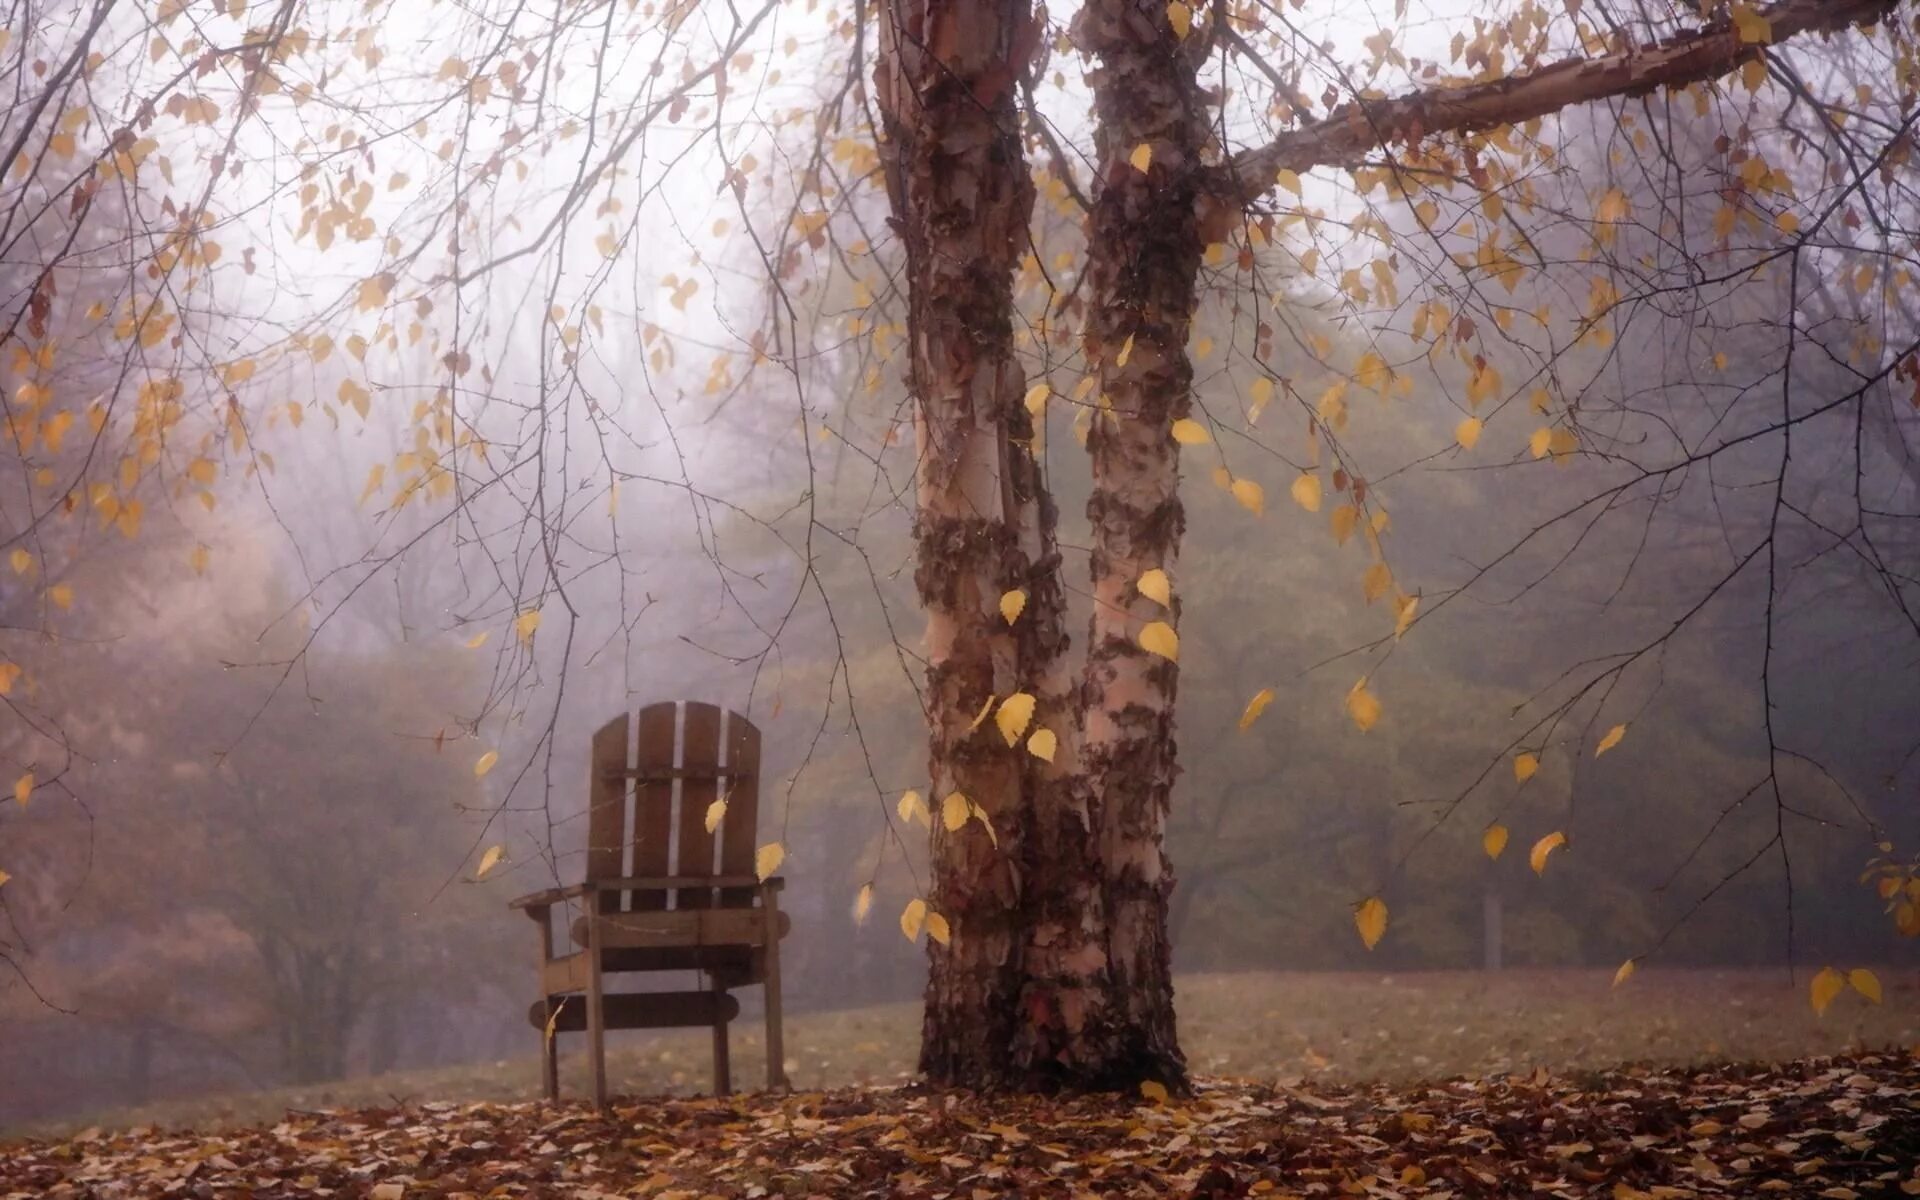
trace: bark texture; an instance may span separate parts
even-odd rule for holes
[[[1057,949],[1076,942],[1062,922],[1098,925],[1087,839],[1061,836],[1075,815],[1073,753],[1076,730],[1064,658],[1068,648],[1053,506],[1032,453],[1033,424],[1022,400],[1028,387],[1013,347],[1013,279],[1026,239],[1034,192],[1021,141],[1013,84],[1039,33],[1027,0],[905,0],[883,6],[875,92],[886,124],[883,156],[896,230],[905,245],[909,291],[910,371],[918,438],[917,587],[927,613],[930,802],[935,812],[929,904],[951,924],[951,944],[931,944],[920,1069],[935,1082],[979,1087],[1057,1084],[1064,1045],[1085,1023]],[[1059,741],[1053,766],[1007,743],[990,722],[973,727],[984,702],[1020,691],[1037,697],[1031,731],[1048,727]],[[987,813],[994,837],[976,820],[950,832],[939,819],[945,797],[957,791]],[[1000,596],[1015,589],[1027,592],[1026,608],[1011,625],[1000,615]]]
[[[1093,1080],[1121,1087],[1150,1077],[1177,1088],[1185,1084],[1185,1066],[1176,1035],[1167,914],[1174,878],[1162,844],[1176,772],[1174,717],[1177,662],[1142,650],[1138,633],[1153,620],[1177,626],[1178,599],[1168,609],[1139,592],[1137,580],[1156,567],[1175,578],[1184,514],[1178,491],[1178,448],[1169,428],[1190,411],[1191,366],[1186,349],[1203,246],[1197,211],[1209,130],[1208,109],[1190,62],[1159,0],[1088,0],[1075,23],[1075,41],[1097,59],[1092,75],[1101,181],[1089,219],[1087,358],[1099,366],[1102,398],[1088,436],[1094,486],[1089,501],[1093,610],[1083,688],[1085,710],[1084,767],[1099,805],[1109,961],[1118,1032]],[[1137,168],[1144,145],[1147,170]]]

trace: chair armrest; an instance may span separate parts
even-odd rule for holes
[[[784,887],[784,878],[772,877],[764,881],[750,875],[698,875],[694,876],[614,877],[592,881],[579,886],[596,891],[661,891],[688,888],[759,888],[766,887],[778,890]]]
[[[509,901],[509,908],[514,909],[545,909],[558,902],[584,895],[590,889],[588,884],[549,889],[521,896]]]

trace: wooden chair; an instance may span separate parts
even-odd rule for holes
[[[777,902],[783,879],[758,880],[755,868],[761,734],[746,718],[706,703],[656,703],[606,723],[593,737],[586,877],[581,884],[542,891],[511,901],[540,925],[542,990],[528,1017],[542,1033],[544,1085],[549,1100],[558,1098],[557,1037],[562,1031],[587,1033],[594,1101],[607,1105],[604,1032],[623,1028],[712,1027],[715,1094],[730,1092],[727,1023],[740,1012],[730,989],[764,984],[768,1088],[784,1088],[778,943],[791,926]],[[608,973],[698,970],[708,977],[705,990],[607,994],[603,981]],[[556,958],[551,910],[583,901],[583,914],[568,924],[574,949]],[[706,829],[708,809],[719,798],[727,803],[713,834]]]

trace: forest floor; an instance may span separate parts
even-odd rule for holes
[[[889,1194],[875,1180],[906,1177],[901,1195],[1128,1194],[1152,1183],[1157,1195],[1521,1195],[1542,1182],[1545,1195],[1687,1195],[1920,1195],[1920,1083],[1920,977],[1883,969],[1884,1004],[1847,992],[1820,1018],[1784,972],[1643,971],[1616,991],[1605,971],[1201,975],[1179,981],[1182,1033],[1194,1072],[1208,1082],[1193,1100],[1162,1108],[1139,1096],[1063,1105],[936,1099],[905,1090],[918,1033],[917,1007],[896,1005],[793,1016],[788,1022],[788,1073],[805,1093],[782,1102],[664,1100],[707,1087],[707,1034],[695,1031],[618,1038],[609,1066],[616,1092],[651,1099],[623,1104],[611,1124],[584,1107],[533,1105],[534,1058],[384,1075],[310,1087],[178,1101],[43,1127],[37,1140],[0,1140],[0,1196],[409,1196],[790,1195]],[[735,1025],[735,1083],[752,1088],[765,1070],[756,1020]],[[566,1040],[566,1088],[576,1098],[585,1080],[577,1038]],[[789,1161],[779,1139],[805,1143]]]

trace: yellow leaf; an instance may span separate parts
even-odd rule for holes
[[[910,941],[917,940],[928,910],[925,901],[917,898],[908,903],[901,913],[899,922],[902,932]]]
[[[490,631],[483,630],[467,640],[464,646],[469,649],[477,649],[490,639]]]
[[[48,590],[47,594],[52,603],[63,610],[70,609],[73,602],[74,593],[70,584],[62,583],[54,586]]]
[[[489,750],[476,761],[473,768],[473,774],[477,777],[484,777],[497,763],[500,755],[494,750]]]
[[[1142,649],[1172,661],[1178,661],[1178,638],[1174,629],[1163,621],[1154,621],[1143,627],[1138,636],[1138,641]]]
[[[1003,592],[999,602],[999,610],[1006,623],[1010,625],[1016,621],[1024,610],[1027,600],[1027,593],[1019,588]]]
[[[1456,442],[1464,449],[1470,450],[1477,444],[1483,429],[1483,421],[1475,417],[1469,417],[1458,424],[1455,431]]]
[[[1530,852],[1529,860],[1532,870],[1538,875],[1543,875],[1547,864],[1548,857],[1555,849],[1565,845],[1568,840],[1563,832],[1555,831],[1537,841]]]
[[[1523,784],[1537,773],[1539,766],[1538,756],[1530,752],[1523,752],[1515,757],[1513,765],[1513,771],[1517,783]]]
[[[1138,1089],[1142,1097],[1156,1104],[1163,1105],[1167,1104],[1170,1098],[1167,1088],[1159,1082],[1151,1079],[1141,1080]]]
[[[1715,369],[1724,371],[1728,364],[1728,356],[1723,352],[1716,352],[1712,358],[1712,362]]]
[[[1388,925],[1389,913],[1386,904],[1377,896],[1368,898],[1355,908],[1354,920],[1361,939],[1368,950],[1372,950],[1382,938]]]
[[[1042,728],[1035,731],[1028,740],[1027,747],[1031,754],[1049,763],[1053,762],[1057,747],[1057,737],[1051,729]]]
[[[1400,638],[1412,624],[1417,614],[1419,603],[1419,596],[1400,595],[1396,598],[1395,605],[1396,609],[1395,638]]]
[[[1594,216],[1597,221],[1615,222],[1625,219],[1631,210],[1627,195],[1620,188],[1613,188],[1604,194],[1594,209]]]
[[[950,944],[950,927],[945,917],[941,913],[930,911],[926,914],[925,923],[926,930],[930,939],[944,946]]]
[[[1343,504],[1332,511],[1330,519],[1331,529],[1337,545],[1343,545],[1353,535],[1360,511],[1352,504]]]
[[[1178,39],[1184,40],[1189,36],[1192,20],[1192,10],[1180,0],[1173,0],[1165,6],[1169,22]]]
[[[971,810],[971,803],[965,795],[957,791],[949,794],[942,803],[942,823],[947,833],[957,832],[964,827],[969,818]]]
[[[1382,707],[1378,699],[1367,687],[1367,677],[1362,677],[1349,692],[1346,701],[1347,710],[1356,727],[1363,733],[1369,731],[1377,722],[1381,714]]]
[[[1503,852],[1509,840],[1509,832],[1505,826],[1496,822],[1490,825],[1483,831],[1482,840],[1483,850],[1490,859],[1497,860]]]
[[[1119,367],[1125,367],[1129,362],[1134,346],[1134,336],[1129,334],[1115,358],[1115,365]],[[1103,397],[1102,405],[1106,403]]]
[[[873,899],[873,887],[870,883],[862,886],[857,893],[853,908],[853,918],[857,926],[864,924],[871,910]]]
[[[475,879],[483,878],[503,860],[505,853],[504,846],[496,844],[490,847],[484,852],[476,870]]]
[[[1002,701],[995,715],[995,721],[1009,748],[1018,743],[1031,721],[1035,707],[1035,697],[1029,693],[1017,692]]]
[[[1827,1009],[1846,987],[1846,981],[1838,971],[1831,967],[1825,967],[1812,978],[1810,986],[1810,1002],[1817,1015],[1823,1016]]]
[[[1876,975],[1870,970],[1863,968],[1857,968],[1848,972],[1847,981],[1852,988],[1875,1005],[1882,1003],[1882,989]]]
[[[1607,731],[1599,743],[1595,751],[1596,758],[1617,746],[1623,739],[1627,731],[1627,724],[1617,724]]]
[[[1631,978],[1636,969],[1636,959],[1630,958],[1622,963],[1613,977],[1611,986],[1617,988]]]
[[[930,825],[930,813],[921,795],[915,790],[907,790],[901,797],[897,805],[898,816],[904,822],[919,819],[923,825]]]
[[[1239,730],[1244,731],[1252,726],[1276,697],[1273,688],[1264,688],[1254,694],[1245,707],[1238,723]]]
[[[1303,196],[1303,187],[1301,178],[1296,171],[1282,167],[1276,173],[1275,181],[1276,185],[1290,191],[1297,197]]]
[[[985,699],[982,706],[970,723],[968,730],[969,734],[976,731],[992,710],[996,697],[990,693]]]
[[[1366,601],[1370,603],[1386,592],[1392,583],[1391,571],[1384,562],[1374,562],[1363,577],[1363,593]]]
[[[30,572],[34,565],[31,553],[25,549],[17,547],[11,551],[9,558],[11,569],[18,575],[24,575]]]
[[[1197,445],[1209,443],[1212,439],[1210,434],[1204,426],[1190,418],[1182,418],[1172,423],[1171,434],[1176,442],[1183,445]]]
[[[210,563],[210,548],[203,544],[197,544],[189,555],[189,564],[196,574],[204,575]]]
[[[784,861],[785,853],[782,843],[770,843],[758,847],[755,859],[755,871],[757,879],[763,882],[772,876]]]
[[[1135,583],[1140,594],[1158,603],[1163,607],[1170,607],[1171,601],[1170,581],[1165,571],[1155,567],[1143,573]]]
[[[1139,172],[1146,173],[1149,169],[1152,157],[1152,148],[1148,143],[1142,142],[1134,148],[1129,157],[1129,162],[1132,167]]]
[[[1035,418],[1039,418],[1050,395],[1050,388],[1047,383],[1042,382],[1033,386],[1026,394],[1024,398],[1024,405]]]
[[[360,311],[367,311],[379,308],[385,304],[393,281],[389,274],[364,280],[358,289],[357,305]]]
[[[6,695],[11,693],[15,683],[22,672],[22,668],[18,664],[10,662],[0,662],[0,695]]]
[[[1770,20],[1749,4],[1737,3],[1732,6],[1731,16],[1741,44],[1767,45],[1774,41]]]
[[[0,886],[4,886],[11,877],[5,870],[0,870]]]
[[[727,801],[724,797],[713,801],[708,805],[704,815],[704,829],[709,834],[713,834],[720,824],[727,810]]]
[[[1260,484],[1250,479],[1236,479],[1232,484],[1230,489],[1233,496],[1244,508],[1257,515],[1264,512],[1264,490]]]
[[[1546,426],[1537,429],[1530,435],[1529,444],[1531,455],[1535,460],[1545,457],[1548,452],[1553,434],[1552,430]]]
[[[541,615],[539,610],[529,610],[519,614],[514,623],[514,631],[523,645],[529,646],[541,622]]]
[[[1798,232],[1800,225],[1800,219],[1798,215],[1790,211],[1783,211],[1777,215],[1775,225],[1782,234],[1790,236]]]
[[[1743,64],[1740,69],[1741,80],[1749,92],[1758,92],[1766,83],[1768,76],[1767,64],[1764,58],[1756,56]]]
[[[23,808],[28,805],[34,786],[34,774],[31,770],[20,776],[16,781],[13,791],[13,796],[17,804]]]
[[[1295,503],[1309,512],[1317,512],[1321,509],[1322,493],[1322,486],[1317,474],[1305,473],[1296,478],[1290,487],[1290,494]]]

